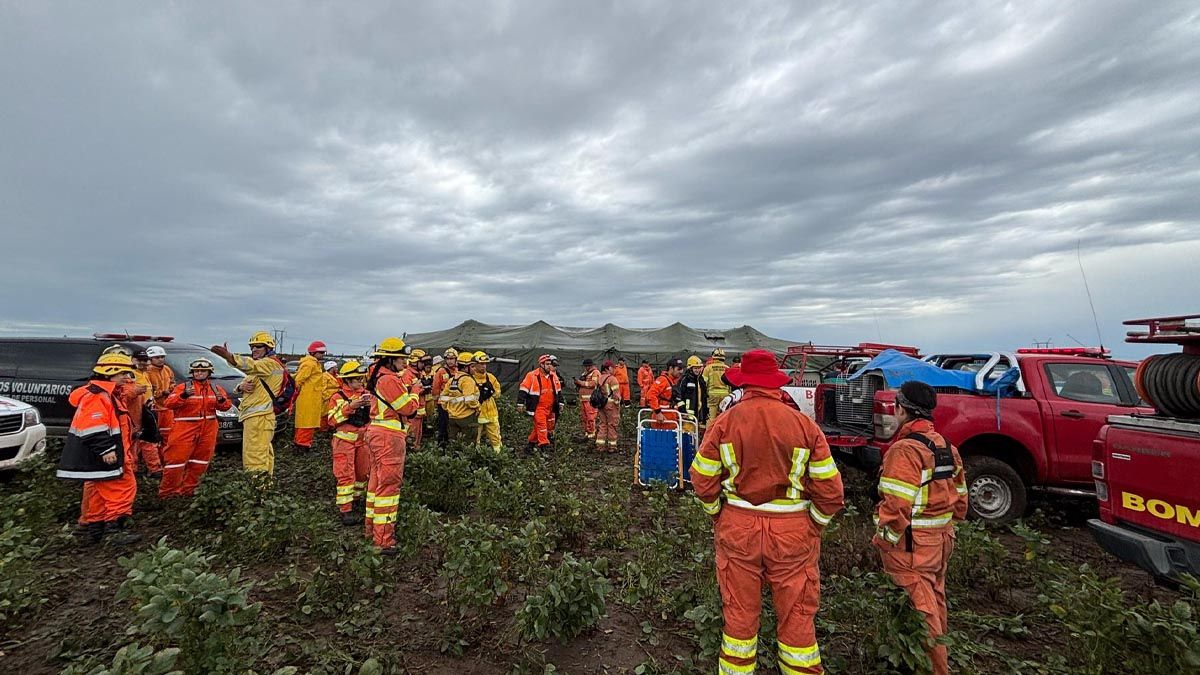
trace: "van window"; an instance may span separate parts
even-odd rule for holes
[[[34,380],[85,381],[90,378],[97,358],[102,350],[101,345],[90,343],[58,342],[49,341],[11,342],[6,347],[12,348],[17,362],[17,377],[21,379]]]
[[[1046,364],[1046,368],[1055,392],[1059,397],[1075,401],[1118,405],[1122,403],[1119,390],[1112,378],[1111,372],[1106,364],[1055,363]]]

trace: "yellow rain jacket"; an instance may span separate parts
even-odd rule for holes
[[[478,398],[478,387],[473,377],[465,372],[461,372],[455,377],[447,381],[441,393],[439,400],[446,410],[451,419],[464,419],[479,411],[480,405]]]
[[[322,394],[323,410],[327,410],[329,402],[333,396],[340,388],[340,383],[338,379],[327,371],[324,371],[322,380],[323,388]]]
[[[493,422],[498,422],[499,418],[497,403],[497,399],[501,393],[501,389],[500,384],[495,376],[491,372],[487,372],[482,375],[473,374],[472,377],[475,381],[477,386],[486,382],[490,383],[494,395],[479,404],[479,414],[478,421],[481,425]]]
[[[323,378],[324,374],[321,361],[310,355],[306,355],[300,360],[298,369],[294,378],[298,394],[295,403],[295,420],[294,424],[296,428],[319,428],[327,400],[324,395],[327,384]]]
[[[722,376],[727,369],[726,363],[722,361],[714,361],[703,369],[701,376],[707,385],[708,401],[720,401],[730,394],[730,388],[722,380]]]
[[[246,381],[257,385],[250,393],[244,394],[238,406],[239,420],[243,421],[252,417],[267,415],[274,415],[272,400],[282,389],[285,369],[282,363],[273,357],[269,356],[256,360],[244,355],[234,355],[235,367],[247,374]],[[269,394],[267,388],[271,389]],[[265,383],[265,387],[260,382]]]

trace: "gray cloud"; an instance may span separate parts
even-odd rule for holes
[[[66,3],[9,3],[0,8],[0,198],[10,256],[5,269],[18,291],[0,299],[3,332],[55,334],[113,327],[237,341],[259,326],[284,326],[300,342],[317,337],[349,345],[368,344],[385,334],[442,328],[468,318],[513,324],[541,319],[569,325],[752,325],[784,337],[833,341],[887,338],[938,348],[1010,347],[1049,337],[1062,344],[1094,338],[1075,253],[1087,266],[1108,343],[1117,341],[1121,318],[1193,310],[1189,270],[1200,252],[1200,13],[1189,3],[892,4],[880,6],[751,2],[713,12],[663,2],[430,4],[176,3],[143,7]]]

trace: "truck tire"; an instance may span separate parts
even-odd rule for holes
[[[967,483],[969,498],[969,508],[968,515],[971,519],[978,520],[990,525],[1005,525],[1024,515],[1027,504],[1027,492],[1024,482],[1014,468],[1001,460],[989,456],[978,455],[966,457],[964,461],[967,477]]]

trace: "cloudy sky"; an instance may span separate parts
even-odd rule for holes
[[[255,328],[284,327],[297,344],[318,337],[352,352],[389,334],[446,328],[470,317],[486,322],[653,327],[679,321],[699,327],[753,326],[778,337],[843,342],[884,338],[934,349],[1026,346],[1035,338],[1063,346],[1097,341],[1079,266],[1086,270],[1105,342],[1119,343],[1123,318],[1200,311],[1196,296],[1200,238],[1200,7],[1195,2],[839,3],[496,2],[114,3],[0,1],[0,206],[5,248],[0,334],[87,334],[100,329],[165,332],[193,340],[242,342]]]

